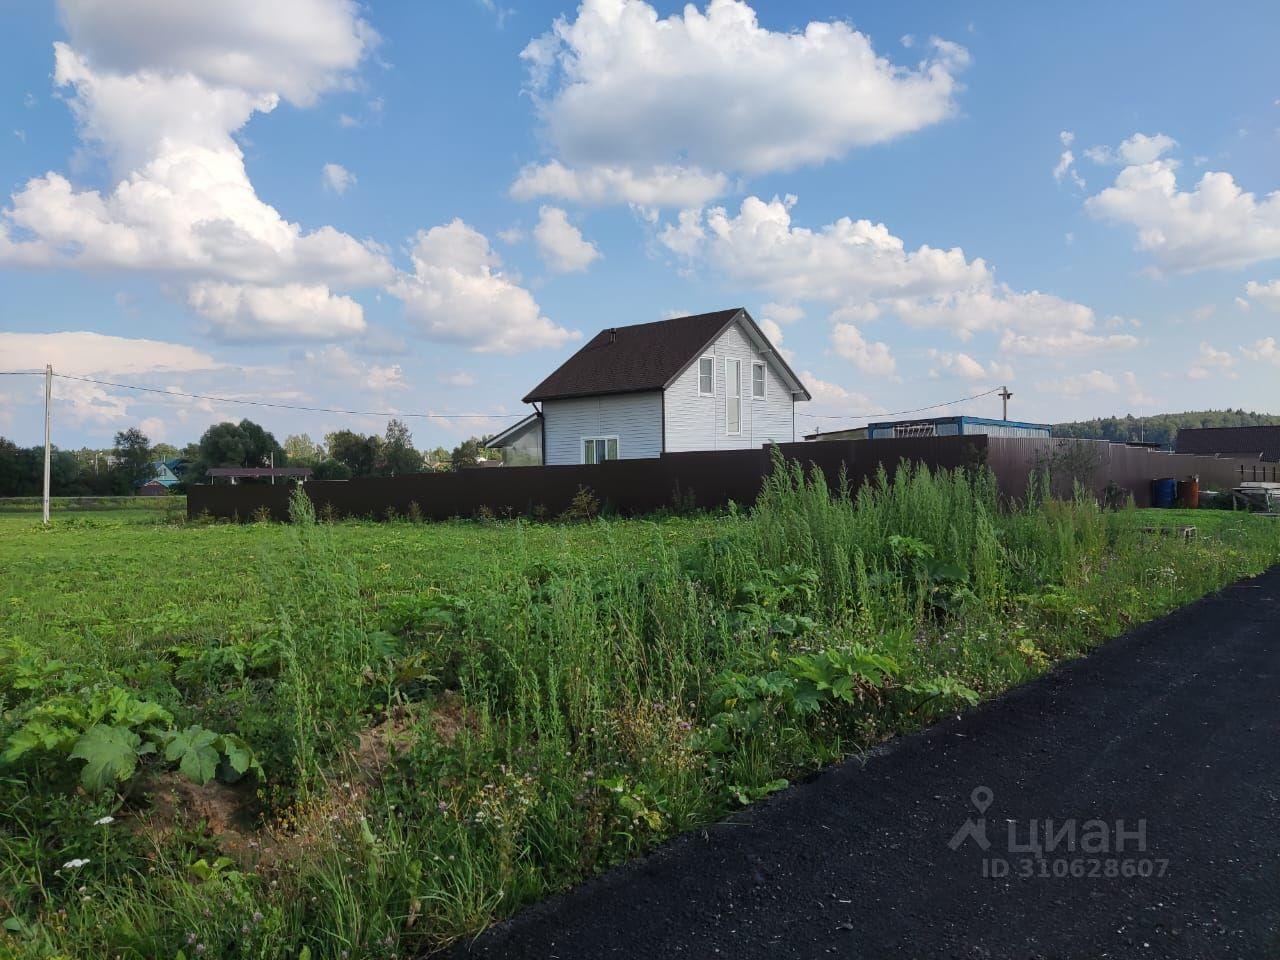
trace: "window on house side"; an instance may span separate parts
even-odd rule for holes
[[[714,392],[714,357],[702,357],[699,361],[699,391],[700,395],[711,396]]]
[[[765,364],[761,362],[755,362],[752,366],[752,395],[754,399],[765,399],[765,385],[766,381],[765,368]]]
[[[726,360],[725,365],[726,387],[726,432],[731,435],[741,434],[741,412],[742,390],[741,375],[742,360]]]
[[[583,438],[583,464],[598,464],[606,460],[618,460],[618,438],[614,437]]]

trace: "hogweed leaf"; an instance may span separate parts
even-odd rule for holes
[[[217,744],[220,736],[198,725],[192,725],[168,739],[165,749],[164,758],[168,761],[179,761],[179,769],[182,774],[202,786],[215,776],[219,755]]]
[[[81,782],[88,791],[97,792],[107,786],[127,779],[132,776],[136,768],[142,739],[132,731],[124,728],[96,724],[84,733],[76,743],[69,756],[73,759],[82,759],[86,762],[81,774]]]

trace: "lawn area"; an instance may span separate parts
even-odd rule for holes
[[[50,530],[41,529],[39,512],[0,513],[0,569],[7,571],[0,598],[5,605],[0,629],[66,657],[71,647],[86,646],[85,657],[117,657],[167,641],[234,642],[252,635],[256,625],[274,615],[273,591],[279,586],[275,571],[287,572],[300,549],[292,529],[280,524],[198,525],[168,522],[162,509],[129,505],[113,511],[53,512]],[[670,548],[704,539],[715,529],[716,521],[674,519],[668,522],[618,521],[595,525],[446,523],[434,524],[347,522],[326,527],[334,549],[349,564],[361,599],[375,612],[434,587],[457,589],[473,576],[490,581],[508,569],[569,557],[582,561],[641,562],[655,544]]]
[[[36,514],[0,513],[0,923],[0,952],[23,956],[387,958],[425,953],[471,934],[525,904],[782,788],[795,777],[1029,679],[1137,624],[1280,561],[1280,523],[1236,512],[1104,511],[1085,501],[999,510],[991,478],[900,472],[895,480],[844,499],[797,473],[776,473],[755,510],[705,517],[581,522],[318,523],[302,502],[294,524],[186,524],[160,514],[65,512],[44,530]],[[1195,539],[1164,535],[1150,528],[1195,524]]]

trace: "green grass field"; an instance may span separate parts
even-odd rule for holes
[[[316,523],[303,504],[294,524],[188,524],[149,504],[104,511],[59,510],[46,530],[35,511],[0,510],[0,953],[24,957],[391,957],[428,953],[562,887],[786,786],[787,780],[1031,678],[1140,622],[1280,560],[1280,523],[1239,513],[1101,510],[1082,502],[999,512],[990,481],[906,474],[849,502],[794,474],[776,474],[756,510],[712,516],[575,523]],[[1199,531],[1192,541],[1158,531],[1189,522]]]

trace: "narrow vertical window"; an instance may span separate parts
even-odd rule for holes
[[[699,361],[699,395],[710,396],[714,394],[714,357],[702,357]]]
[[[765,364],[761,362],[756,362],[752,364],[752,398],[761,400],[765,399]]]
[[[725,366],[726,384],[726,432],[731,435],[741,434],[741,407],[742,393],[741,372],[742,362],[738,360],[726,360]]]

